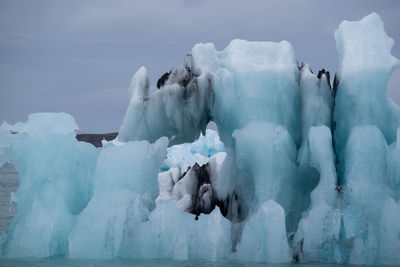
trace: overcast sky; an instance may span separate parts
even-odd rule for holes
[[[334,36],[334,31],[342,20],[357,20],[374,11],[380,15],[385,24],[386,32],[396,41],[392,53],[400,59],[400,1],[262,1],[175,0],[135,1],[58,1],[54,0],[40,1],[0,0],[0,122],[5,120],[11,123],[26,121],[28,114],[35,112],[67,112],[74,116],[82,131],[91,132],[109,132],[118,130],[128,105],[127,87],[133,74],[142,65],[147,67],[153,88],[161,75],[176,65],[183,63],[183,58],[197,42],[213,42],[218,50],[222,50],[231,40],[237,38],[261,41],[276,41],[287,40],[293,44],[298,61],[309,62],[314,72],[324,67],[334,73],[338,65]],[[397,68],[389,83],[389,94],[400,104],[400,72]]]

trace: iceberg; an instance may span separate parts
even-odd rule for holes
[[[400,124],[399,119],[399,107],[387,96],[386,87],[389,78],[395,67],[399,66],[399,60],[392,56],[390,52],[394,42],[385,32],[383,23],[380,18],[376,13],[372,13],[358,22],[352,22],[344,21],[335,32],[336,45],[338,50],[339,58],[339,69],[334,90],[336,91],[334,115],[333,114],[335,147],[339,155],[339,172],[342,178],[344,170],[341,157],[353,127],[361,125],[375,125],[383,134],[387,143],[390,144],[396,141],[396,131]]]
[[[6,147],[7,155],[6,161],[12,163],[20,175],[20,186],[12,198],[18,205],[18,210],[4,237],[6,242],[2,244],[2,255],[6,257],[27,257],[31,256],[44,257],[59,255],[66,255],[68,251],[68,237],[78,215],[86,206],[91,197],[93,189],[93,177],[98,151],[89,144],[76,141],[74,131],[78,129],[77,125],[73,117],[65,113],[51,114],[36,113],[29,116],[29,120],[25,123],[20,123],[13,128],[14,132],[11,139],[1,139],[9,142]],[[10,133],[9,128],[4,130]]]
[[[27,122],[11,125],[5,122],[0,127],[0,165],[11,163],[20,175],[20,186],[10,197],[18,206],[18,210],[6,232],[0,235],[0,256],[6,258],[31,257],[65,257],[73,259],[158,259],[263,262],[277,263],[302,262],[364,264],[400,264],[400,109],[387,95],[386,86],[390,75],[400,63],[390,52],[394,42],[386,33],[379,15],[373,13],[356,22],[343,21],[335,32],[340,67],[331,85],[330,72],[323,69],[314,74],[308,64],[298,63],[292,45],[288,42],[252,42],[244,40],[234,40],[220,52],[210,43],[195,45],[182,64],[165,73],[157,82],[157,90],[150,97],[147,71],[143,66],[134,74],[128,91],[130,100],[123,122],[115,139],[101,142],[98,137],[94,145],[76,140],[78,127],[73,117],[64,113],[36,113],[30,115]],[[210,121],[216,122],[218,132],[206,128]]]

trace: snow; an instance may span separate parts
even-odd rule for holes
[[[201,134],[195,142],[191,143],[186,143],[169,147],[168,150],[167,158],[164,162],[163,167],[164,170],[167,170],[172,167],[177,167],[182,170],[186,170],[188,166],[192,166],[196,163],[201,164],[201,165],[207,163],[209,158],[210,157],[219,152],[225,152],[224,144],[220,140],[217,132],[211,129],[207,129],[205,135]]]

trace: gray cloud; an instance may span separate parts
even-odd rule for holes
[[[298,60],[308,62],[314,70],[325,68],[335,72],[338,65],[333,33],[342,20],[357,20],[374,11],[381,15],[387,32],[396,42],[392,53],[400,58],[400,29],[398,20],[400,1],[283,1],[206,1],[172,0],[134,1],[42,1],[2,0],[0,4],[0,121],[5,120],[12,123],[26,120],[28,113],[43,111],[63,111],[73,114],[83,131],[101,132],[118,130],[128,103],[127,87],[134,72],[142,65],[148,68],[153,88],[158,77],[175,65],[182,63],[184,55],[198,42],[213,42],[220,51],[233,39],[240,38],[251,40],[270,41],[288,40],[293,44]],[[389,83],[388,92],[400,104],[400,93],[397,88],[400,81],[400,71],[396,70]]]

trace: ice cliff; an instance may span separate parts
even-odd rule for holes
[[[279,43],[233,40],[223,51],[217,51],[213,44],[196,44],[183,63],[162,76],[153,95],[149,96],[149,82],[146,69],[141,67],[133,77],[129,89],[130,102],[118,135],[113,141],[104,141],[98,148],[75,139],[76,123],[69,114],[36,113],[29,116],[28,122],[11,125],[4,122],[0,127],[0,165],[6,162],[12,163],[20,174],[20,187],[11,197],[18,205],[18,211],[1,240],[1,257],[36,257],[105,258],[234,260],[277,263],[290,261],[370,264],[400,264],[400,149],[397,141],[400,136],[400,109],[387,96],[386,85],[392,72],[400,62],[390,54],[394,41],[386,35],[381,18],[374,12],[357,22],[343,21],[335,32],[340,67],[331,85],[329,72],[322,70],[315,75],[307,64],[298,64],[291,43],[284,41]],[[211,120],[218,126],[218,133],[205,129]]]

